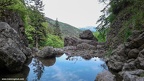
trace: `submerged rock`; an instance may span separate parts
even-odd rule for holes
[[[27,47],[23,45],[23,43],[20,38],[17,32],[11,27],[6,23],[2,22],[0,22],[0,69],[5,69],[11,72],[17,72],[21,70],[23,65],[26,60],[26,55],[30,55],[31,54],[26,51],[28,50],[30,51]]]

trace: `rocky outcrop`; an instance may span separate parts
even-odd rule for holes
[[[85,59],[90,59],[95,56],[98,57],[103,57],[105,52],[105,49],[103,48],[105,43],[98,43],[96,38],[94,36],[90,30],[85,30],[87,31],[82,31],[84,32],[80,34],[80,38],[70,37],[65,37],[64,41],[64,45],[65,47],[63,49],[66,54],[70,56],[81,56]]]
[[[64,42],[64,46],[77,46],[79,44],[86,43],[92,45],[96,47],[98,43],[96,38],[95,38],[93,34],[90,30],[86,30],[84,31],[80,34],[80,38],[70,37],[65,37]]]
[[[64,53],[63,49],[50,47],[51,46],[46,46],[48,47],[45,47],[41,50],[38,52],[36,56],[43,58],[51,57],[55,57],[57,55],[63,54]]]
[[[25,63],[26,59],[27,56],[31,55],[31,50],[25,46],[22,42],[22,41],[19,36],[17,32],[11,27],[6,23],[4,22],[0,22],[0,69],[5,69],[11,72],[17,72],[21,70],[24,63]]]
[[[97,76],[95,81],[116,81],[116,79],[115,74],[114,76],[111,72],[107,71],[104,71],[99,74]]]
[[[7,10],[3,10],[0,17],[0,22],[5,22],[9,24],[11,28],[12,27],[19,35],[22,43],[23,43],[27,46],[28,46],[28,42],[25,33],[24,35],[25,31],[24,28],[24,24],[20,14],[14,11],[9,9],[10,10],[5,9]]]
[[[123,78],[124,81],[144,81],[144,77],[143,79],[144,76],[140,77],[140,74],[143,73],[144,67],[144,47],[143,49],[144,41],[144,32],[140,34],[138,34],[140,35],[135,38],[131,39],[131,38],[129,39],[130,41],[124,44],[119,45],[116,49],[112,51],[112,55],[108,58],[106,62],[109,69],[111,69],[113,71],[120,72],[120,74]],[[132,37],[131,35],[130,37]],[[140,69],[142,70],[139,70]]]

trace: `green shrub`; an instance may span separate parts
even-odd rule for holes
[[[47,46],[51,46],[59,48],[64,46],[64,43],[62,39],[59,38],[61,37],[54,35],[48,34],[48,37],[46,43]]]

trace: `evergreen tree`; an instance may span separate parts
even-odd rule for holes
[[[55,35],[59,36],[61,39],[61,32],[58,19],[56,19],[55,23],[55,27],[54,31]]]

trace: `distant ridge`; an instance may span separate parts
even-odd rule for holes
[[[83,31],[90,29],[88,30],[91,30],[93,32],[97,31],[96,30],[96,27],[94,26],[89,26],[80,28],[79,29]]]
[[[79,29],[75,27],[65,23],[59,21],[60,29],[63,37],[70,36],[79,37],[79,35],[82,31]],[[56,21],[50,18],[46,17],[47,22],[48,22],[52,29],[53,27],[54,29],[55,22]]]

